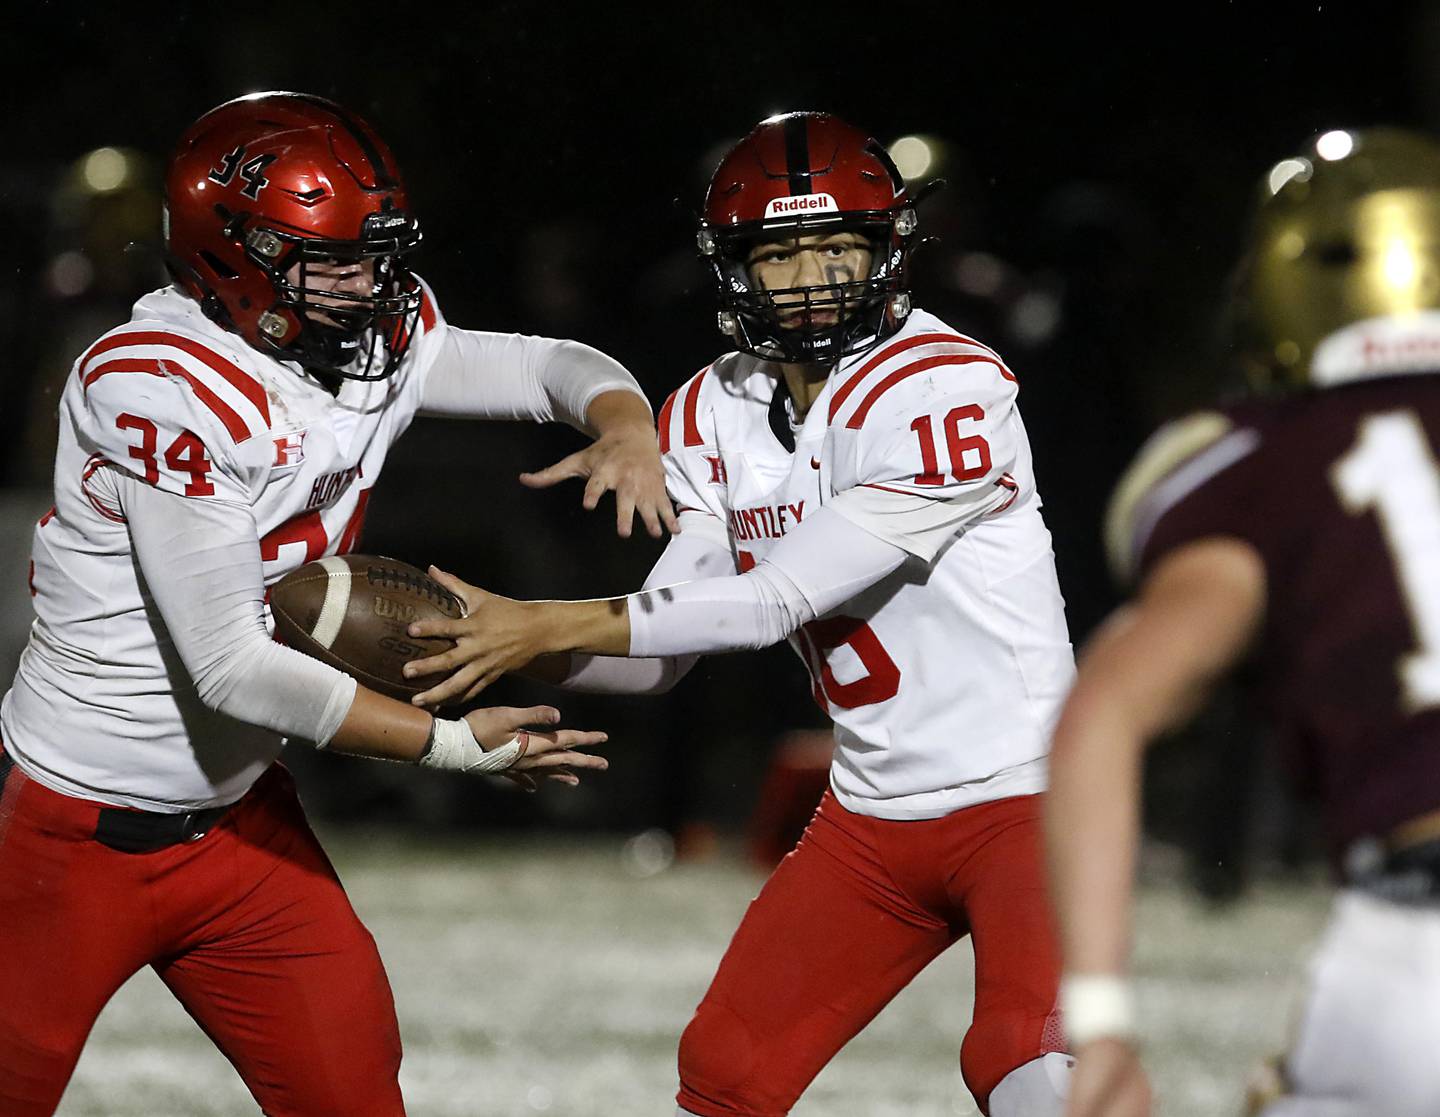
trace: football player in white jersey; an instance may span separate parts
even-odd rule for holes
[[[555,709],[481,709],[450,721],[356,685],[355,679],[269,639],[265,587],[306,562],[351,549],[389,448],[417,414],[564,420],[597,436],[594,445],[529,480],[588,474],[587,505],[614,488],[625,535],[637,507],[654,532],[670,514],[648,405],[631,376],[610,358],[575,342],[453,329],[404,262],[421,237],[390,152],[368,125],[331,102],[299,94],[259,94],[207,113],[185,133],[167,171],[166,240],[176,283],[138,301],[131,321],[105,335],[77,360],[61,401],[54,506],[35,530],[31,584],[37,618],[0,718],[0,1113],[25,1117],[53,1113],[95,1017],[114,991],[142,966],[151,965],[224,1052],[269,1115],[401,1115],[399,1033],[381,961],[305,820],[288,775],[275,762],[285,736],[337,751],[448,769],[567,781],[605,761],[576,750],[602,742],[604,734],[554,729]]]
[[[904,270],[917,225],[911,196],[881,144],[828,114],[793,113],[765,120],[721,162],[709,189],[700,241],[721,292],[720,326],[737,348],[696,374],[665,403],[657,426],[681,526],[641,592],[612,602],[523,603],[492,597],[455,579],[448,583],[469,600],[475,622],[415,628],[460,637],[456,652],[410,665],[418,671],[460,669],[421,700],[477,691],[500,674],[555,652],[530,670],[573,688],[644,693],[670,686],[702,653],[757,648],[788,638],[811,672],[815,699],[834,719],[837,744],[829,788],[807,832],[750,908],[680,1044],[680,1113],[709,1116],[785,1114],[824,1064],[924,966],[964,934],[973,935],[978,979],[974,1019],[960,1051],[964,1079],[983,1112],[999,1116],[1059,1114],[1070,1067],[1057,1009],[1058,958],[1039,860],[1039,807],[1049,729],[1074,671],[1061,600],[1011,371],[994,351],[911,305]]]

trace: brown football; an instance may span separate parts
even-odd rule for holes
[[[387,557],[351,554],[314,561],[285,576],[270,589],[270,604],[277,640],[354,676],[362,685],[404,701],[443,680],[443,674],[407,680],[401,672],[408,660],[441,653],[454,645],[447,639],[409,637],[407,627],[414,620],[463,617],[465,611],[462,602],[419,568]]]

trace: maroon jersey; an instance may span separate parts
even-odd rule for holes
[[[1267,613],[1257,655],[1263,698],[1295,775],[1320,799],[1332,852],[1338,854],[1361,835],[1381,835],[1403,822],[1440,807],[1440,432],[1440,375],[1429,374],[1360,381],[1279,400],[1254,402],[1192,416],[1153,437],[1117,494],[1109,526],[1112,553],[1129,575],[1141,575],[1167,553],[1193,540],[1224,535],[1244,539],[1262,555],[1267,578]]]

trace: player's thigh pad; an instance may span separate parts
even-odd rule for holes
[[[144,898],[145,866],[92,840],[100,805],[56,794],[11,767],[0,795],[0,1112],[10,1117],[40,1117],[54,1112],[97,1015],[116,990],[151,957],[156,941],[155,913]]]
[[[329,862],[304,819],[288,773],[276,767],[232,815],[235,873],[259,885],[210,922],[201,938],[156,971],[236,1067],[269,1117],[397,1117],[404,1112],[398,1085],[401,1046],[391,991],[373,939],[354,911]]]
[[[845,812],[828,792],[798,847],[779,866],[746,913],[699,1008],[681,1039],[679,1055],[681,1110],[705,1117],[775,1117],[786,1113],[822,1067],[928,962],[953,941],[953,931],[898,891],[878,857],[870,832],[873,820]]]
[[[1332,1107],[1339,1102],[1361,1103],[1354,1111],[1396,1117],[1433,1117],[1440,1112],[1440,1061],[1434,1048],[1440,1032],[1440,910],[1432,906],[1405,906],[1352,890],[1337,896],[1332,921],[1311,964],[1311,988],[1295,1047],[1285,1065],[1292,1093],[1263,1110],[1266,1117],[1353,1112]]]
[[[1021,796],[970,807],[948,816],[949,863],[960,867],[948,883],[952,898],[969,922],[975,956],[976,998],[973,1022],[961,1046],[962,1074],[978,1104],[987,1113],[990,1094],[1011,1071],[1053,1052],[1063,1052],[1066,1046],[1057,1005],[1061,958],[1041,860],[1040,796]]]

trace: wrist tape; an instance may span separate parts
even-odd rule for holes
[[[1133,994],[1129,982],[1122,976],[1106,974],[1064,975],[1060,986],[1060,1002],[1063,1028],[1073,1050],[1095,1039],[1106,1038],[1129,1040],[1136,1035],[1136,1017]]]
[[[484,749],[475,738],[469,724],[462,719],[448,719],[434,718],[432,725],[429,747],[417,762],[422,767],[482,774],[499,772],[509,768],[523,756],[528,742],[528,734],[522,730],[508,742],[490,750]]]

